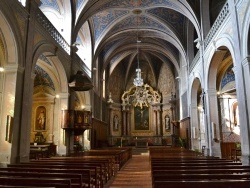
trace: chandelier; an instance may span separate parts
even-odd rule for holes
[[[141,109],[145,107],[149,107],[149,105],[152,105],[159,104],[161,100],[161,97],[159,93],[153,89],[150,85],[146,84],[143,84],[141,87],[133,86],[127,91],[124,92],[121,99],[122,99],[122,102],[123,110],[125,110],[127,105],[128,106],[132,105],[135,107],[140,107]]]
[[[141,75],[141,72],[142,74],[139,64],[140,64],[139,57],[139,45],[140,41],[138,35],[138,30],[139,20],[138,16],[142,11],[138,8],[132,11],[135,15],[136,13],[137,29],[136,45],[137,49],[137,61],[136,76],[133,81],[133,85],[129,90],[124,92],[121,99],[122,99],[122,104],[123,110],[126,110],[126,108],[132,105],[134,107],[138,107],[142,109],[145,108],[149,108],[150,105],[155,105],[161,102],[161,97],[159,93],[153,89],[150,85],[146,84],[145,85]]]
[[[136,43],[137,47],[137,62],[136,75],[136,79],[135,77],[133,83],[136,87],[141,86],[143,86],[144,82],[143,84],[143,79],[141,77],[141,70],[139,66],[139,49],[138,45],[139,46],[138,44],[142,41],[139,40],[138,33],[138,14],[142,13],[141,12],[141,10],[137,9],[133,11],[137,16],[137,39]]]

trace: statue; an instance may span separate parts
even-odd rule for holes
[[[165,129],[168,130],[170,129],[170,118],[167,114],[165,117]]]

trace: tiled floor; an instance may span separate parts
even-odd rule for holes
[[[152,188],[151,170],[150,169],[149,156],[147,153],[143,153],[140,155],[133,155],[132,158],[125,165],[117,174],[106,186],[106,188]]]

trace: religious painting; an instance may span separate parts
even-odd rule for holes
[[[114,115],[113,118],[113,131],[118,131],[119,127],[119,119],[118,115]]]
[[[83,126],[85,120],[84,119],[84,115],[83,111],[75,111],[75,116],[74,114],[75,117],[74,128],[79,128]]]
[[[84,111],[84,124],[88,126],[91,126],[92,123],[91,118],[91,112],[89,111]]]
[[[77,117],[74,112],[74,110],[62,110],[61,123],[61,127],[64,128],[73,128],[75,125],[75,116]],[[76,121],[77,123],[77,120]]]
[[[7,115],[6,130],[5,142],[6,141],[8,141],[10,144],[12,140],[12,135],[13,123],[13,119],[15,118],[11,117],[13,116]]]
[[[35,131],[45,131],[46,129],[46,108],[43,106],[39,106],[36,110],[36,114],[35,118],[36,116],[35,123]]]
[[[135,107],[134,110],[134,114],[135,126],[135,130],[149,130],[149,108],[147,107],[139,108],[141,107]]]

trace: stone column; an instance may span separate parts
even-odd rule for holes
[[[58,94],[60,97],[56,106],[56,110],[55,117],[56,120],[53,133],[54,135],[54,142],[58,147],[58,154],[64,154],[66,153],[65,140],[64,135],[65,137],[64,131],[61,127],[61,119],[62,109],[68,109],[68,105],[69,93],[58,93]]]
[[[121,134],[123,137],[126,133],[126,129],[127,119],[127,111],[125,110],[122,111],[123,117],[123,124]]]
[[[209,13],[210,8],[209,5],[209,0],[200,0],[200,10],[201,16],[200,14],[201,20],[202,32],[204,36],[204,38],[205,38],[210,30],[210,13],[209,15],[210,11]]]
[[[131,111],[129,110],[127,114],[127,135],[130,136],[131,134]]]
[[[35,27],[34,27],[36,20],[36,16],[38,8],[39,10],[40,1],[36,0],[34,1],[30,1],[29,7],[28,9],[30,17],[28,20],[26,27],[27,28],[26,32],[25,51],[25,58],[24,62],[20,62],[23,60],[19,60],[18,64],[20,65],[23,63],[24,67],[19,67],[17,72],[16,91],[16,96],[17,102],[15,102],[15,112],[13,136],[13,141],[12,146],[16,146],[11,148],[11,158],[10,162],[12,163],[25,162],[29,162],[30,142],[30,130],[32,110],[32,104],[34,81],[35,76],[33,73],[33,68],[34,54],[30,52],[34,51],[33,47],[34,41]],[[26,70],[23,72],[23,68]]]
[[[155,134],[156,136],[158,132],[157,121],[157,112],[154,106],[153,108],[153,125],[155,129]]]
[[[250,56],[246,58],[245,58],[242,63],[243,68],[244,76],[243,80],[240,82],[246,82],[245,86],[246,92],[249,95],[246,95],[246,101],[244,101],[248,104],[247,106],[247,110],[245,110],[239,111],[240,128],[241,142],[242,158],[242,162],[246,165],[250,165],[250,124],[246,122],[242,118],[243,115],[249,118],[250,116],[250,94],[249,96],[250,90],[250,82],[249,84],[250,76]],[[237,98],[238,100],[239,108],[240,106],[239,101],[244,102],[242,98],[238,97]],[[239,91],[238,93],[238,89],[237,90],[237,97],[239,93],[242,93]]]
[[[191,120],[190,124],[191,123],[190,127],[192,128],[190,129],[193,130],[195,127],[198,132],[199,128],[199,123],[198,119],[199,121],[198,114],[197,103],[196,101],[192,103],[191,104],[191,117],[193,117],[189,120]],[[190,149],[196,149],[200,148],[198,141],[197,143],[197,138],[195,136],[193,131],[192,131],[191,132],[192,138],[191,142],[192,142],[191,144],[192,148]]]
[[[113,119],[111,118],[113,118],[112,109],[112,104],[110,104],[109,107],[109,128],[108,132],[109,130],[109,135],[112,136],[113,123]]]
[[[241,64],[247,64],[243,62],[242,61],[241,52],[239,51],[235,51],[233,59],[234,63],[234,67],[236,86],[237,96],[239,109],[239,113],[241,137],[242,160],[243,165],[250,165],[250,132],[250,118],[248,112],[249,105],[247,99],[249,90],[247,90],[246,85],[247,82],[250,78],[246,75],[247,78],[245,80],[243,76],[246,70],[243,69],[243,65]],[[230,15],[231,20],[234,27],[232,27],[233,35],[233,42],[234,48],[239,50],[242,49],[240,43],[240,33],[241,33],[239,24],[238,19],[237,11],[236,2],[235,0],[228,0]]]
[[[157,136],[160,136],[161,134],[161,113],[160,115],[161,111],[159,108],[158,108],[156,112],[157,114],[157,125],[158,129]]]
[[[19,67],[17,68],[16,77],[16,87],[15,108],[15,115],[13,127],[12,140],[11,155],[10,159],[10,163],[15,163],[19,161],[20,161],[20,143],[21,127],[20,123],[22,118],[21,113],[22,115],[22,107],[21,109],[22,103],[22,97],[21,93],[23,92],[23,83],[24,69],[23,67]],[[31,142],[29,141],[28,141],[29,144]],[[25,142],[26,143],[28,142],[27,141]],[[28,147],[27,145],[26,147]],[[18,115],[19,114],[21,115]]]
[[[211,156],[215,156],[220,157],[221,155],[220,142],[219,144],[220,136],[220,132],[218,112],[218,102],[217,93],[216,89],[210,89],[208,90],[207,91],[207,113],[208,117],[209,117],[207,121],[209,129],[209,134],[211,143],[211,148],[210,152]]]

